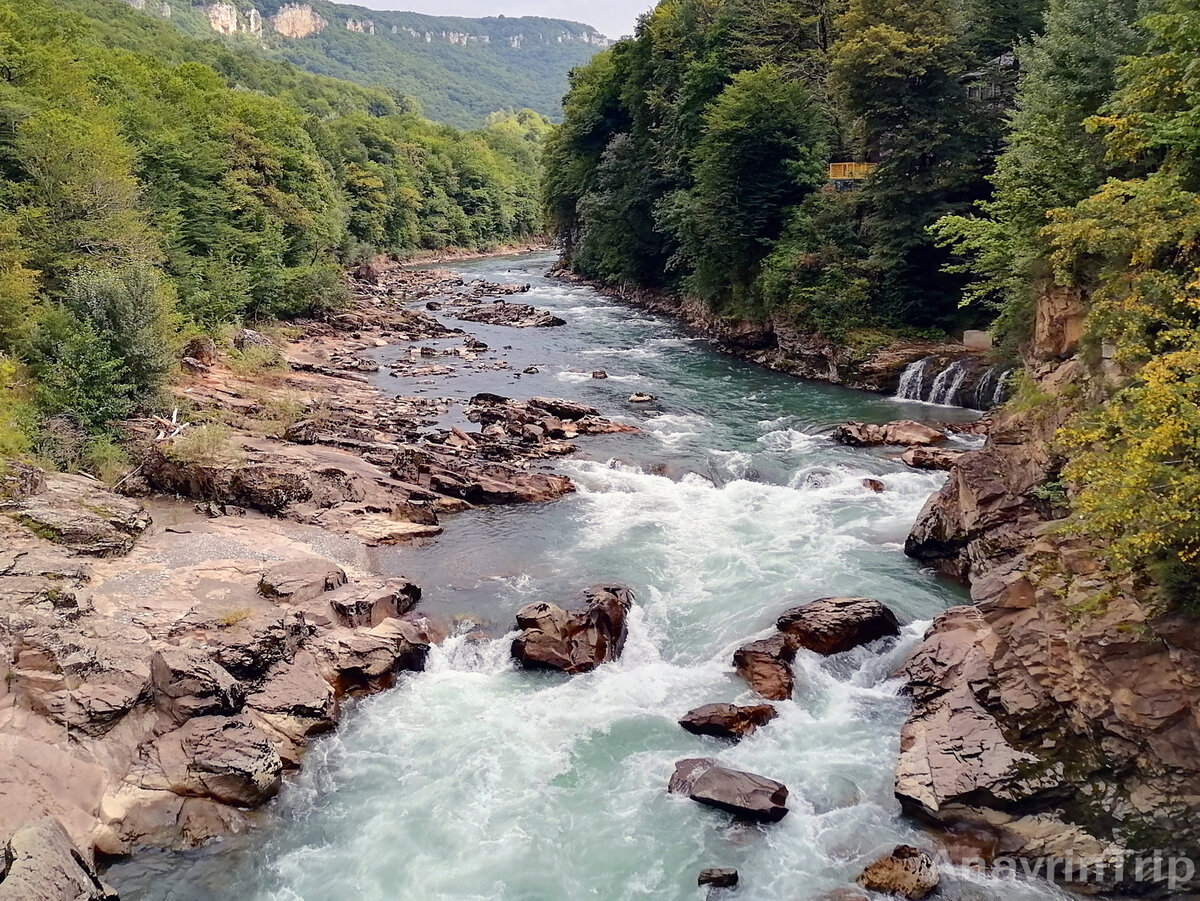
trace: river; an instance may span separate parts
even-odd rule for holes
[[[565,318],[566,327],[522,330],[461,324],[503,355],[507,368],[486,368],[491,352],[430,384],[379,375],[385,390],[463,398],[482,390],[514,396],[557,395],[582,400],[642,427],[643,434],[580,439],[582,452],[558,465],[580,489],[557,503],[476,511],[446,520],[446,532],[428,547],[376,551],[379,570],[413,576],[425,589],[424,609],[481,623],[497,638],[481,644],[458,637],[433,650],[427,672],[406,676],[394,690],[352,704],[338,733],[318,741],[255,832],[191,854],[144,854],[107,873],[125,900],[226,898],[325,901],[360,899],[479,899],[513,901],[705,897],[695,878],[704,866],[736,866],[743,881],[735,896],[762,901],[804,901],[850,883],[864,865],[899,842],[930,843],[899,811],[890,787],[906,705],[891,674],[938,611],[962,600],[961,590],[922,570],[901,552],[905,534],[943,474],[909,470],[885,453],[840,448],[826,434],[838,421],[929,417],[931,408],[777,375],[720,354],[673,322],[628,308],[587,288],[546,279],[547,255],[463,262],[454,267],[468,277],[533,283],[524,300]],[[786,607],[831,594],[882,599],[906,622],[902,639],[825,660],[802,652],[797,661],[797,694],[771,723],[736,746],[688,734],[676,724],[682,713],[705,702],[754,700],[730,666],[734,648],[766,632]],[[627,582],[638,595],[622,660],[574,678],[516,670],[504,637],[516,609],[534,599],[564,599],[598,579]],[[782,781],[791,789],[789,816],[768,827],[733,824],[729,816],[664,791],[676,759],[705,755]],[[943,898],[1016,900],[1061,897],[1051,888],[960,874],[948,880]],[[634,390],[659,398],[646,406],[627,401]],[[868,475],[885,483],[881,494],[863,486]],[[943,418],[971,416],[964,411],[943,410]]]

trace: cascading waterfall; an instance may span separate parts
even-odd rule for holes
[[[909,400],[918,401],[922,400],[922,395],[924,379],[924,373],[930,358],[926,358],[909,364],[906,368],[901,377],[895,397],[898,400]]]
[[[930,391],[928,402],[939,405],[953,405],[967,374],[968,368],[966,363],[962,360],[956,360],[938,374],[934,381]]]
[[[972,392],[973,406],[977,409],[985,410],[998,405],[1004,400],[1007,387],[1007,382],[1014,370],[1012,367],[1005,367],[1002,363],[987,368],[976,383]]]
[[[997,380],[990,400],[990,406],[998,406],[1005,398],[1008,381],[1015,369],[1009,368],[1002,373]]]

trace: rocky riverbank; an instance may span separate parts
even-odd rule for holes
[[[619,287],[584,278],[561,266],[553,272],[557,278],[588,285],[623,302],[679,320],[706,337],[724,351],[770,369],[799,377],[892,396],[899,392],[905,372],[919,363],[926,374],[924,385],[917,384],[912,399],[987,409],[1007,396],[1001,376],[1012,369],[1002,356],[990,351],[972,350],[957,342],[873,336],[870,340],[839,345],[783,319],[769,317],[764,321],[724,318],[713,314],[699,299],[630,286]],[[949,371],[953,375],[938,398],[930,397],[937,375]]]
[[[1052,436],[1074,409],[1095,402],[1118,372],[1105,360],[1091,367],[1078,353],[1082,307],[1063,310],[1057,297],[1044,297],[1027,369],[1041,400],[1036,406],[996,417],[986,446],[956,458],[945,487],[927,503],[907,542],[907,554],[970,583],[972,603],[941,615],[904,669],[913,699],[913,711],[903,731],[895,792],[908,813],[943,826],[971,825],[989,835],[990,854],[1023,859],[1040,874],[1088,890],[1151,894],[1195,891],[1200,840],[1196,814],[1200,801],[1200,639],[1196,618],[1160,601],[1151,586],[1115,578],[1103,569],[1097,549],[1062,532],[1062,500]]]
[[[300,766],[308,740],[335,727],[344,698],[389,687],[406,671],[421,669],[430,646],[445,637],[448,626],[419,613],[420,586],[374,575],[367,548],[428,538],[444,528],[443,517],[480,505],[541,502],[574,490],[571,480],[547,471],[542,461],[573,452],[579,435],[637,431],[582,404],[550,397],[518,402],[494,395],[472,397],[461,412],[478,430],[444,424],[451,400],[386,395],[367,380],[380,367],[370,354],[387,345],[404,345],[403,376],[425,380],[431,356],[446,352],[468,366],[505,366],[480,342],[411,306],[427,297],[471,309],[503,303],[524,287],[465,282],[447,271],[414,272],[392,265],[361,270],[353,307],[327,321],[302,323],[273,337],[243,329],[227,347],[202,339],[189,344],[173,389],[177,406],[172,417],[129,422],[129,441],[139,460],[115,491],[92,479],[10,464],[0,483],[0,714],[0,820],[13,835],[13,855],[36,855],[8,882],[0,869],[0,891],[19,885],[28,897],[54,897],[63,879],[105,896],[90,867],[92,855],[121,856],[143,847],[188,848],[251,826],[257,808],[277,793],[287,772]],[[84,856],[68,874],[53,819]],[[418,343],[434,338],[462,342],[437,353]]]

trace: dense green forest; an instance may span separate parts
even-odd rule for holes
[[[341,269],[372,254],[454,246],[483,248],[540,231],[537,161],[550,122],[533,111],[495,114],[485,128],[467,133],[430,122],[403,95],[311,75],[221,43],[188,38],[171,25],[110,0],[0,0],[0,454],[35,449],[63,465],[77,465],[79,455],[102,450],[108,424],[150,403],[172,367],[183,337],[249,319],[314,314],[344,302]]]
[[[289,0],[224,0],[239,10],[238,33],[226,38],[232,46],[252,48],[270,58],[290,62],[310,72],[396,90],[417,99],[427,116],[437,121],[468,128],[481,126],[492,111],[512,107],[533,109],[553,119],[561,118],[561,103],[571,68],[586,63],[604,41],[597,31],[583,24],[536,17],[471,19],[374,10],[320,0],[306,2],[327,25],[318,32],[299,39],[276,34],[269,19]],[[211,0],[173,0],[170,21],[193,37],[210,38],[214,34],[208,13]],[[260,33],[249,33],[249,11],[253,9],[263,18]],[[143,7],[146,15],[161,15],[161,3],[152,0]],[[347,29],[350,23],[364,31]]]
[[[1056,291],[1078,291],[1088,305],[1084,376],[1054,397],[1029,382],[1016,402],[1026,410],[1075,412],[1054,442],[1065,463],[1061,482],[1043,490],[1070,499],[1073,529],[1100,541],[1117,571],[1150,570],[1161,583],[1194,592],[1200,573],[1200,265],[1200,4],[1193,0],[1053,0],[994,5],[965,0],[846,0],[832,3],[771,0],[664,0],[636,33],[573,74],[564,123],[548,143],[546,201],[574,268],[590,276],[691,292],[721,314],[786,319],[841,341],[858,328],[920,329],[991,325],[1013,351],[1024,346],[1033,329],[1036,299]],[[859,190],[835,191],[823,174],[829,160],[879,163]]]

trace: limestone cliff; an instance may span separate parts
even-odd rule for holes
[[[1112,364],[1087,365],[1076,353],[1082,333],[1083,298],[1074,292],[1042,291],[1028,373],[1039,400],[998,416],[986,447],[959,457],[946,484],[922,511],[905,548],[911,556],[970,582],[973,606],[955,608],[940,616],[905,668],[914,711],[903,729],[895,792],[909,813],[945,826],[970,822],[992,833],[996,854],[1031,859],[1072,857],[1078,870],[1065,881],[1105,891],[1153,894],[1165,890],[1172,875],[1192,877],[1169,886],[1176,892],[1196,890],[1195,874],[1184,864],[1171,871],[1170,858],[1200,858],[1200,621],[1158,603],[1147,586],[1116,579],[1102,568],[1097,550],[1057,528],[1066,511],[1056,482],[1060,462],[1053,452],[1053,434],[1072,411],[1102,399]],[[1138,861],[1158,853],[1160,863],[1138,871]]]
[[[271,19],[272,26],[276,32],[285,37],[299,39],[321,32],[328,25],[327,21],[315,12],[311,6],[299,4],[290,4],[280,8]]]

